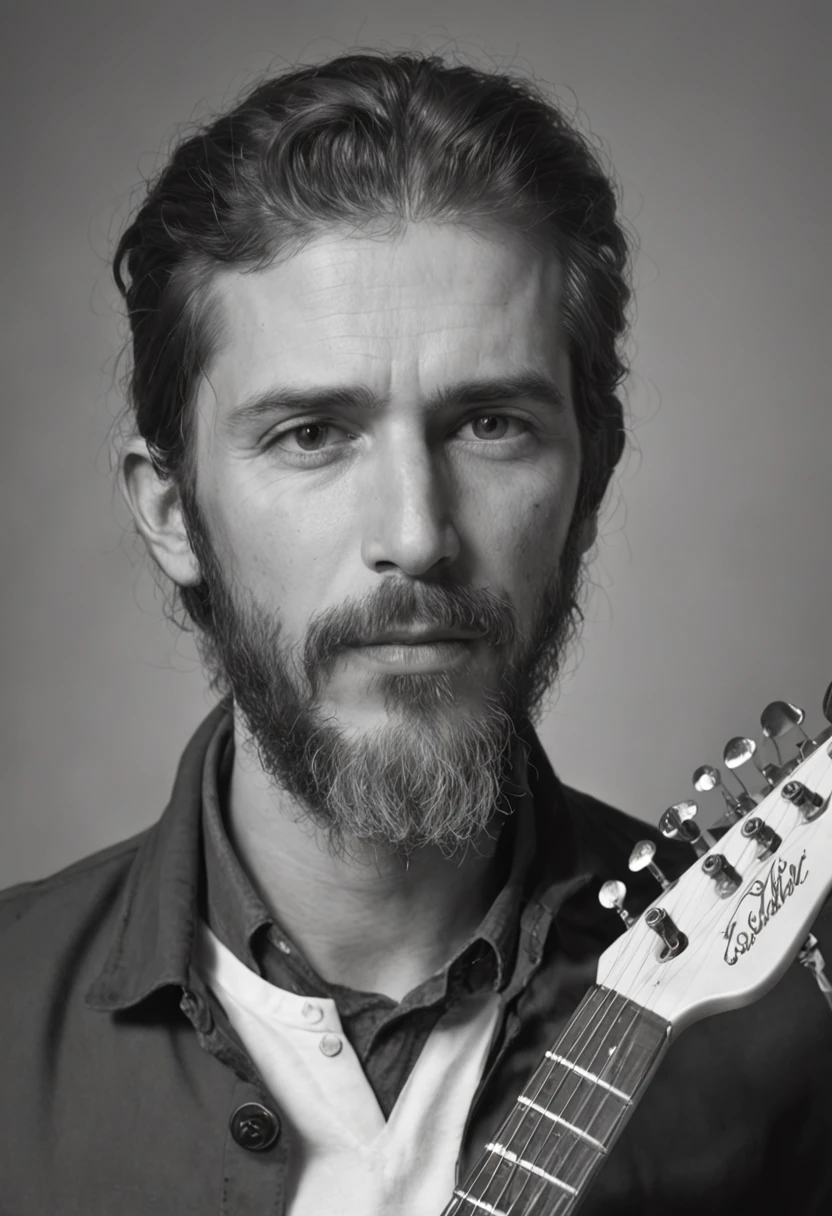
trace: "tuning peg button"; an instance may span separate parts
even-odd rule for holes
[[[647,868],[663,889],[667,889],[671,884],[660,868],[654,861],[656,846],[652,840],[642,840],[635,845],[632,851],[628,862],[628,866],[631,872],[639,872]]]
[[[725,788],[719,771],[716,767],[709,765],[703,765],[696,769],[693,775],[693,781],[694,789],[698,792],[705,792],[718,788],[725,803],[728,817],[731,823],[735,823],[756,807],[756,803],[750,795],[744,793],[738,798]]]
[[[672,839],[682,839],[691,845],[698,856],[703,856],[715,843],[713,837],[705,830],[700,828],[694,821],[698,808],[694,801],[686,800],[673,805],[664,812],[659,822],[660,829],[665,836]]]
[[[781,738],[795,729],[799,730],[804,739],[808,737],[802,727],[805,716],[805,711],[797,706],[785,701],[773,701],[763,711],[760,718],[763,734],[767,737],[773,739]]]
[[[724,754],[724,763],[733,773],[735,778],[742,787],[744,794],[750,798],[751,796],[744,782],[736,770],[753,759],[755,769],[766,779],[769,785],[773,784],[770,777],[766,775],[764,768],[756,758],[757,746],[753,739],[746,737],[734,737],[725,745]]]
[[[624,900],[626,896],[626,887],[623,882],[616,880],[609,880],[602,885],[598,894],[598,900],[602,907],[616,911],[628,929],[636,919],[630,915],[624,905]]]

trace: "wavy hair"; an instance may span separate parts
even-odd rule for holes
[[[359,51],[271,77],[250,90],[232,108],[177,144],[118,242],[112,272],[126,305],[132,343],[127,400],[135,428],[146,442],[158,473],[175,481],[194,502],[193,405],[199,381],[219,334],[210,288],[217,268],[256,269],[290,256],[318,234],[336,228],[395,232],[411,221],[449,222],[474,230],[513,229],[541,248],[555,248],[563,268],[561,318],[571,360],[574,398],[583,448],[576,520],[597,512],[625,443],[621,388],[628,371],[622,349],[628,330],[630,242],[619,215],[616,186],[587,139],[534,83],[426,54]],[[182,593],[191,617],[200,616],[198,596]]]

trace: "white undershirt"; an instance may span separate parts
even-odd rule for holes
[[[436,1023],[387,1120],[343,1030],[334,999],[305,997],[277,988],[249,969],[202,922],[196,947],[202,972],[267,1085],[292,1142],[287,1209],[288,1216],[435,1216],[442,1212],[451,1196],[464,1126],[498,1020],[500,997],[493,993],[466,996]]]

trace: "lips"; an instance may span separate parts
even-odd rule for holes
[[[410,674],[460,670],[470,664],[475,653],[472,643],[476,635],[464,635],[435,631],[420,633],[392,633],[380,635],[372,642],[363,642],[350,649],[358,662],[369,666],[372,671],[390,674]]]
[[[448,631],[434,631],[416,632],[392,631],[354,644],[360,647],[369,646],[398,645],[428,645],[445,642],[460,642],[473,640],[481,635],[473,633]]]

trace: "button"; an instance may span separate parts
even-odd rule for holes
[[[323,1017],[323,1010],[319,1005],[306,1001],[302,1007],[301,1012],[304,1019],[312,1024],[320,1022]]]
[[[325,1056],[330,1057],[336,1056],[341,1052],[343,1045],[341,1038],[333,1034],[326,1034],[322,1036],[319,1044],[320,1050]]]
[[[229,1122],[229,1127],[234,1140],[242,1147],[251,1151],[263,1151],[268,1149],[277,1141],[280,1131],[280,1121],[275,1113],[257,1101],[241,1104],[234,1112]]]

